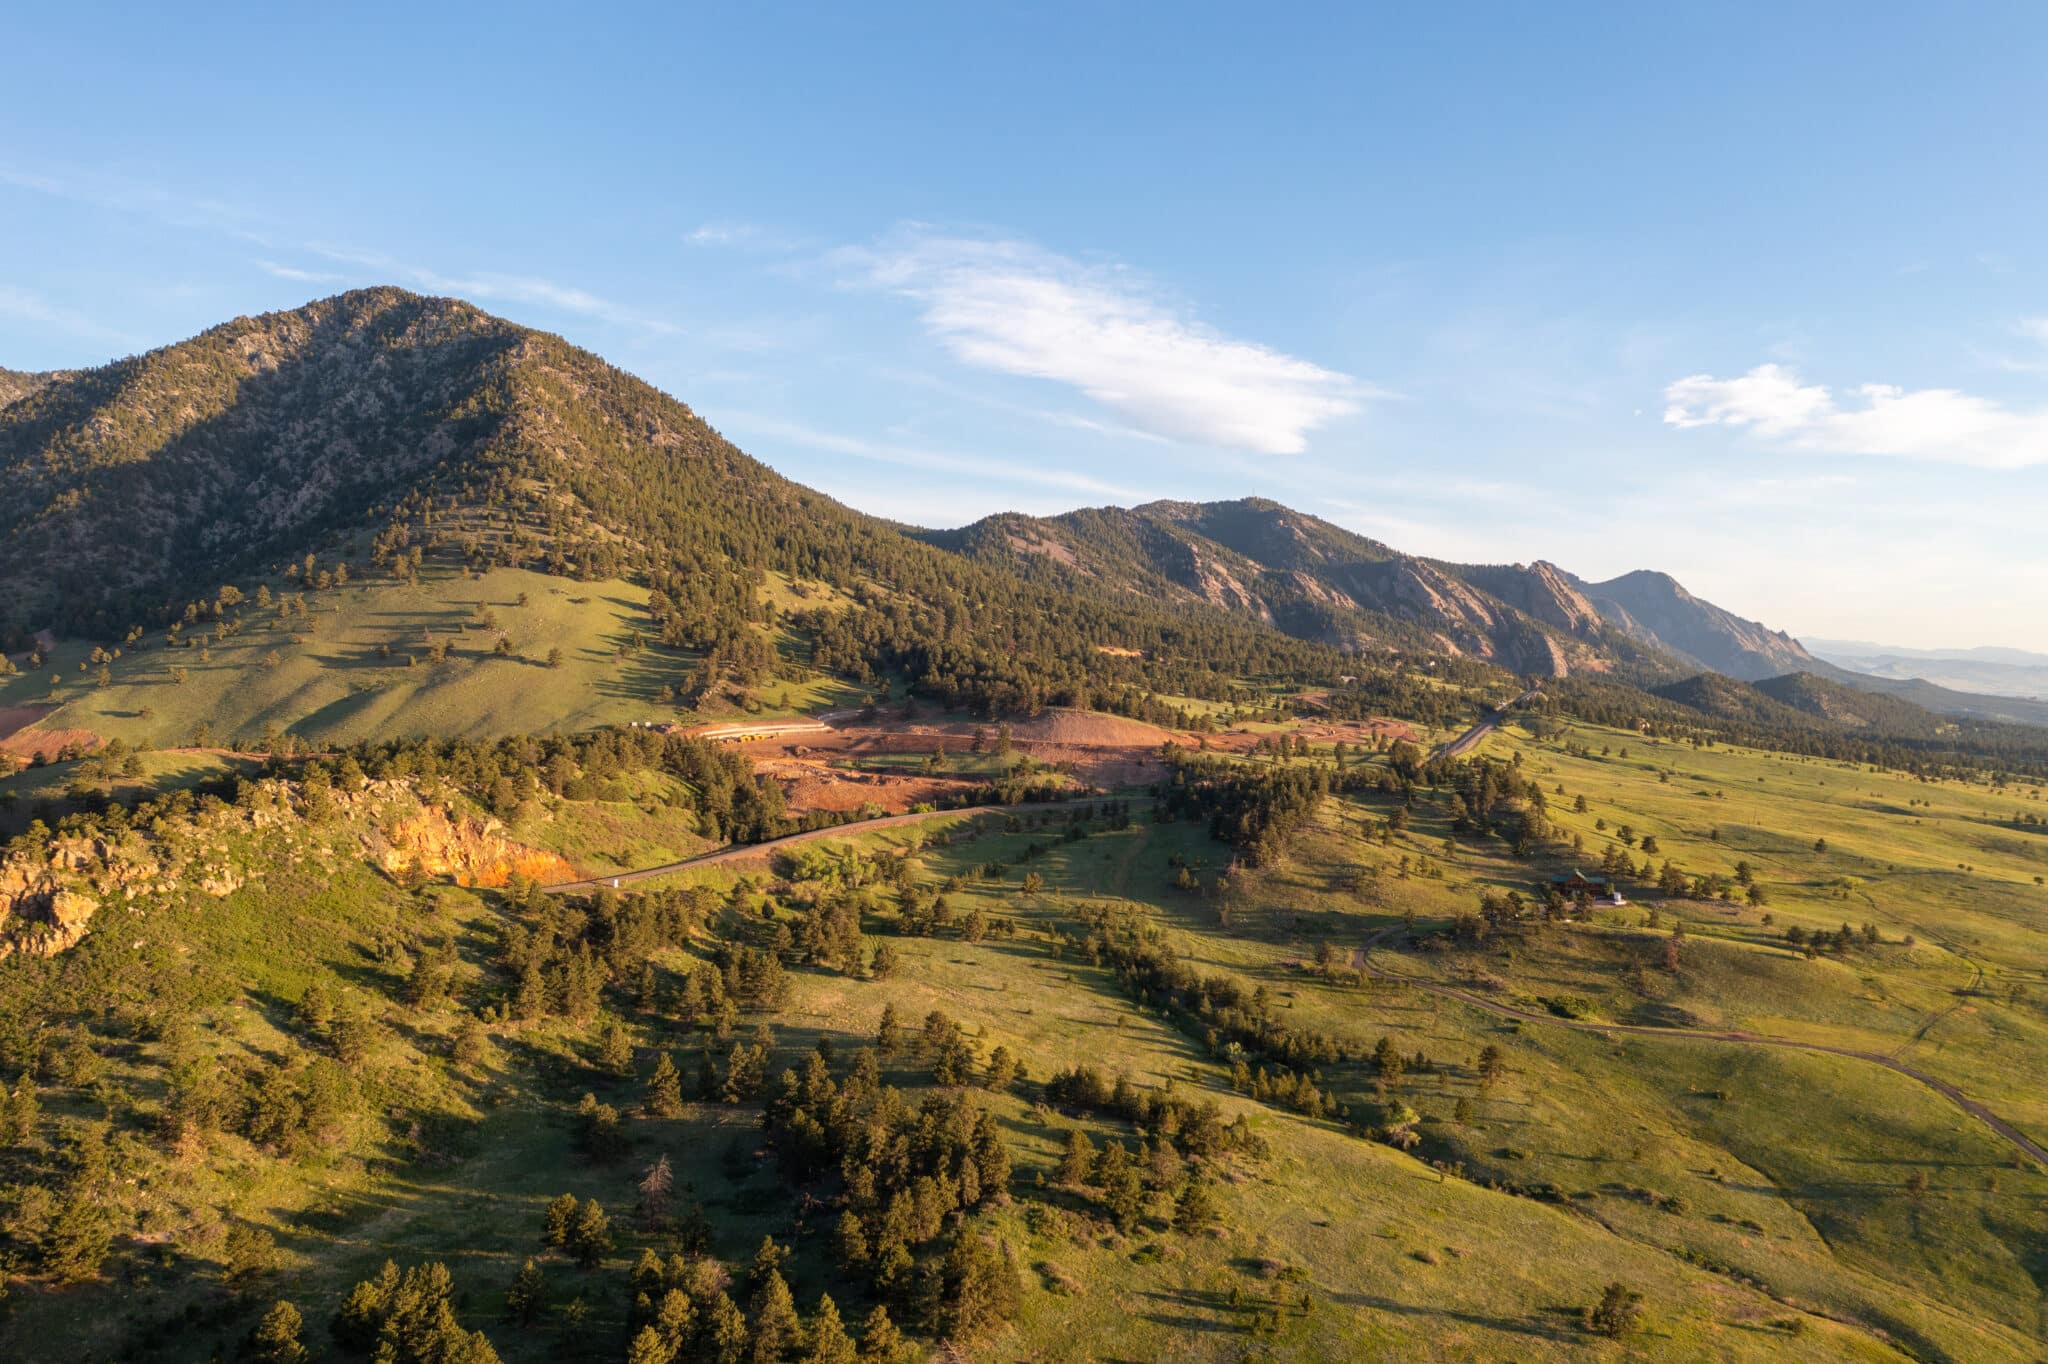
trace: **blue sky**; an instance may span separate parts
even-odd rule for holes
[[[1907,644],[2048,646],[2048,187],[2047,10],[2037,6],[1529,6],[1258,12],[1243,6],[525,8],[329,7],[332,13],[43,6],[10,18],[0,112],[0,366],[82,366],[183,337],[219,321],[378,281],[455,295],[583,344],[683,398],[755,456],[858,507],[928,525],[999,511],[1264,494],[1415,552],[1482,562],[1548,558],[1588,577],[1661,567],[1707,598],[1794,632]]]

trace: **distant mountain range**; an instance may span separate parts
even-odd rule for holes
[[[1815,655],[1844,669],[1888,680],[1921,679],[1941,686],[2004,697],[2048,699],[2048,655],[2010,648],[1984,647],[1951,650],[1917,649],[1864,642],[1814,639],[1809,643]]]

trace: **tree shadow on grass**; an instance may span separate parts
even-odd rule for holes
[[[1583,1343],[1585,1338],[1575,1327],[1582,1310],[1574,1306],[1550,1306],[1539,1310],[1542,1316],[1558,1318],[1552,1321],[1502,1316],[1401,1302],[1381,1296],[1355,1293],[1337,1293],[1329,1295],[1332,1302],[1398,1316],[1456,1322],[1510,1334],[1522,1335],[1560,1343]]]

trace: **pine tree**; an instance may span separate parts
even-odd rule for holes
[[[680,1077],[669,1053],[665,1050],[659,1054],[655,1070],[648,1084],[646,1103],[646,1111],[649,1117],[669,1119],[680,1117],[684,1111],[681,1094]]]
[[[290,1301],[279,1300],[271,1306],[260,1321],[251,1338],[255,1358],[263,1364],[303,1364],[310,1356],[300,1340],[303,1323],[301,1314]]]
[[[601,1031],[597,1062],[600,1068],[615,1076],[628,1077],[633,1073],[633,1050],[630,1037],[623,1026],[616,1020],[608,1020]]]
[[[1191,1171],[1177,1196],[1173,1220],[1173,1229],[1184,1234],[1190,1234],[1200,1230],[1216,1219],[1217,1213],[1214,1198],[1207,1180],[1199,1171]]]
[[[1084,1132],[1077,1128],[1069,1133],[1061,1161],[1055,1173],[1055,1181],[1060,1184],[1076,1186],[1087,1184],[1095,1159],[1095,1150]]]
[[[727,1294],[721,1291],[716,1294],[707,1313],[706,1336],[710,1343],[712,1364],[744,1364],[748,1357],[749,1333],[745,1317]]]
[[[640,1196],[640,1210],[643,1220],[650,1226],[660,1226],[666,1222],[673,1185],[673,1173],[666,1153],[659,1156],[655,1164],[648,1169],[638,1185]]]
[[[871,958],[870,971],[874,979],[883,980],[891,978],[899,968],[899,955],[891,943],[884,941],[877,945]]]
[[[750,1357],[754,1364],[778,1364],[787,1359],[801,1341],[801,1326],[792,1296],[786,1282],[778,1269],[769,1269],[756,1287],[751,1304],[751,1340]]]
[[[863,1222],[858,1214],[850,1208],[842,1213],[835,1230],[836,1256],[839,1263],[849,1268],[857,1269],[867,1264],[871,1253]]]
[[[688,1293],[679,1288],[669,1288],[661,1295],[654,1323],[672,1349],[679,1352],[692,1337],[696,1321],[696,1310]]]
[[[854,1343],[847,1333],[836,1305],[829,1295],[822,1294],[808,1333],[808,1348],[802,1358],[802,1364],[854,1364],[858,1357]]]
[[[1635,1329],[1641,1314],[1642,1295],[1617,1281],[1607,1285],[1598,1304],[1584,1310],[1584,1328],[1591,1333],[1616,1338],[1626,1335]]]
[[[507,1291],[506,1305],[509,1316],[521,1326],[529,1326],[539,1319],[546,1306],[546,1286],[544,1274],[535,1260],[528,1257]]]
[[[863,1364],[899,1364],[905,1352],[904,1338],[889,1316],[886,1306],[878,1304],[865,1317],[862,1324],[859,1358]]]
[[[75,1192],[67,1198],[46,1235],[42,1260],[43,1270],[61,1284],[96,1278],[112,1244],[109,1220],[99,1201]]]
[[[550,1202],[545,1212],[545,1225],[542,1240],[545,1247],[552,1249],[568,1249],[578,1213],[578,1201],[573,1194],[564,1193]]]
[[[596,1268],[613,1248],[614,1242],[608,1217],[595,1199],[585,1202],[578,1212],[570,1236],[570,1245],[580,1266],[587,1270]]]
[[[669,1364],[676,1358],[676,1349],[652,1326],[645,1326],[635,1335],[629,1345],[626,1358],[627,1364]]]

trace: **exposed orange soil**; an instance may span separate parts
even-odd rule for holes
[[[26,757],[40,755],[53,760],[65,748],[76,745],[89,749],[98,747],[101,741],[99,736],[88,730],[72,728],[48,730],[23,728],[46,713],[40,708],[17,707],[0,710],[0,750]]]
[[[761,772],[781,782],[791,811],[850,811],[870,804],[895,814],[980,784],[978,779],[850,770],[832,763],[860,760],[864,756],[931,753],[941,742],[952,754],[966,752],[978,727],[993,738],[998,726],[959,721],[927,723],[880,716],[869,722],[850,717],[835,721],[831,732],[771,736],[739,743]],[[1088,712],[1056,710],[1010,722],[1012,745],[1047,767],[1066,764],[1079,781],[1098,788],[1140,785],[1159,779],[1168,770],[1159,753],[1167,742],[1192,749],[1206,746],[1224,752],[1248,752],[1262,734],[1243,729],[1204,736],[1165,729],[1127,718]],[[1314,742],[1369,744],[1378,736],[1413,738],[1415,733],[1399,721],[1373,720],[1354,722],[1311,722],[1294,729]]]

